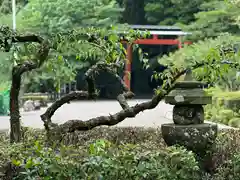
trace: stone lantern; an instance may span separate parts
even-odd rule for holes
[[[203,105],[210,104],[212,103],[212,97],[205,94],[203,87],[204,84],[198,81],[194,81],[192,77],[192,71],[187,71],[184,81],[178,82],[175,84],[175,88],[165,98],[165,102],[169,104],[174,105],[173,110],[173,124],[163,124],[161,127],[163,137],[167,145],[171,146],[174,145],[180,145],[186,147],[186,148],[195,152],[200,153],[204,152],[213,145],[217,136],[217,124],[212,124],[204,123],[204,112]]]

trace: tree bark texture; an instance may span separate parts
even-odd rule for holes
[[[36,42],[40,43],[40,47],[37,56],[36,54],[37,63],[29,61],[24,62],[20,64],[14,66],[12,70],[12,82],[10,92],[10,142],[12,143],[16,143],[21,141],[21,124],[20,120],[19,101],[19,95],[21,84],[21,80],[23,73],[27,72],[40,67],[44,62],[47,59],[48,55],[50,49],[48,41],[45,40],[40,37],[33,35],[29,35],[25,36],[19,36],[13,37],[13,41],[21,43],[26,42]]]
[[[19,104],[19,100],[18,100],[20,88],[21,82],[21,77],[17,72],[18,69],[15,67],[13,67],[12,72],[12,82],[10,92],[10,130],[11,128],[10,137],[11,143],[16,142],[20,142],[21,138],[21,130],[20,119]]]

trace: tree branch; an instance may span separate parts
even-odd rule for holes
[[[102,125],[112,126],[117,124],[121,122],[127,118],[132,118],[136,116],[139,113],[145,110],[155,108],[161,100],[165,97],[166,93],[162,93],[158,95],[155,95],[150,101],[135,105],[136,106],[131,107],[123,106],[124,109],[119,112],[112,115],[106,116],[101,116],[94,118],[92,118],[86,121],[76,120],[70,120],[63,124],[59,125],[54,124],[53,129],[48,129],[54,133],[59,134],[59,135],[76,131],[84,131],[89,130]]]
[[[50,46],[48,40],[42,40],[38,42],[42,43],[40,45],[40,46],[39,50],[36,56],[36,60],[26,61],[22,63],[17,65],[18,69],[18,74],[20,75],[24,73],[25,72],[32,71],[30,70],[36,69],[42,66],[42,65],[46,60],[49,54],[50,48]],[[38,39],[42,39],[40,37],[36,36],[32,36],[30,37],[34,37]],[[28,40],[30,38],[26,36]],[[33,40],[35,40],[34,38]]]
[[[52,124],[51,129],[49,129],[50,133],[59,135],[60,136],[64,135],[66,133],[70,133],[76,131],[86,131],[102,125],[113,126],[121,122],[125,119],[128,118],[133,118],[139,113],[145,110],[147,110],[154,109],[165,96],[174,88],[174,84],[175,82],[178,78],[186,73],[188,69],[173,69],[171,72],[173,75],[162,88],[160,92],[160,93],[154,95],[150,101],[144,102],[131,107],[124,103],[124,98],[132,97],[131,93],[127,93],[118,96],[118,99],[121,103],[123,99],[123,104],[120,103],[123,109],[123,110],[120,111],[112,115],[106,116],[101,116],[93,118],[90,119],[86,121],[78,120],[70,120],[60,125],[54,124]],[[202,63],[196,63],[191,69],[196,69],[206,64]]]
[[[51,123],[51,118],[54,114],[56,110],[66,103],[67,103],[73,100],[78,100],[89,99],[89,93],[86,91],[75,91],[77,92],[72,92],[62,97],[58,100],[53,103],[46,111],[45,113],[41,115],[41,118],[44,123]]]
[[[129,90],[123,81],[112,68],[111,64],[108,65],[102,62],[100,62],[90,68],[85,74],[89,87],[89,92],[95,92],[94,80],[93,79],[95,73],[101,70],[107,71],[114,75],[120,82],[124,88],[124,93],[119,95],[117,98],[122,108],[122,110],[112,115],[95,117],[90,119],[86,121],[78,120],[70,120],[60,125],[55,124],[51,123],[50,126],[51,128],[47,129],[52,133],[56,132],[61,135],[65,133],[70,133],[76,131],[84,131],[89,130],[98,126],[104,125],[111,126],[115,125],[121,122],[127,118],[132,118],[142,111],[147,110],[154,109],[159,103],[174,87],[175,81],[181,76],[185,74],[188,69],[180,68],[179,70],[174,67],[168,67],[172,77],[165,78],[165,83],[159,93],[154,95],[150,101],[144,102],[131,107],[127,104],[126,99],[133,97],[134,94],[131,92]],[[202,62],[201,63],[197,63],[191,67],[189,69],[196,69],[200,67],[209,64]]]
[[[41,37],[37,35],[31,34],[28,35],[21,35],[13,36],[12,38],[12,42],[15,43],[21,43],[32,42],[36,42],[40,44],[45,40]]]
[[[130,99],[134,97],[134,93],[133,93],[129,91],[127,92],[126,92],[122,94],[118,95],[117,99],[121,106],[123,110],[126,109],[130,108],[127,102],[127,99]]]
[[[33,43],[33,42],[41,44],[35,60],[30,61],[26,61],[22,63],[15,66],[15,73],[20,75],[24,73],[25,72],[30,71],[37,68],[41,66],[47,58],[50,50],[50,43],[46,40],[40,36],[32,34],[25,35],[17,34],[10,29],[9,27],[1,26],[0,29],[0,33],[2,33],[5,35],[2,41],[1,39],[0,41],[5,43],[3,46],[5,51],[8,52],[10,49],[12,45],[12,43],[24,43],[28,42]]]
[[[87,82],[88,86],[88,90],[89,94],[94,94],[96,90],[95,91],[94,76],[101,71],[106,71],[115,77],[120,83],[123,88],[124,93],[125,92],[128,92],[129,90],[128,88],[121,77],[117,74],[116,70],[119,66],[118,64],[114,63],[108,64],[104,62],[100,61],[91,67],[85,74],[85,79]]]
[[[128,118],[133,118],[139,113],[145,110],[154,109],[165,96],[167,94],[170,92],[173,86],[172,85],[181,75],[185,74],[186,70],[181,70],[183,71],[175,71],[175,72],[174,76],[170,79],[171,82],[166,84],[163,88],[159,94],[154,95],[152,99],[149,101],[139,104],[134,105],[136,106],[129,107],[129,105],[125,103],[126,99],[132,97],[134,93],[127,92],[123,94],[118,96],[118,99],[123,110],[112,115],[106,116],[101,116],[93,118],[90,119],[86,121],[78,120],[70,120],[63,124],[59,125],[51,123],[48,130],[49,132],[47,133],[62,135],[66,133],[70,133],[78,130],[80,131],[84,131],[89,130],[98,126],[104,125],[111,126],[115,125],[121,122],[125,119]]]
[[[109,64],[107,64],[103,62],[100,62],[95,65],[92,70],[90,68],[90,71],[85,75],[88,75],[95,72],[102,70],[102,71],[104,70],[108,72],[114,76],[118,82],[120,82],[121,85],[123,89],[123,94],[118,95],[117,100],[122,108],[125,109],[129,108],[129,106],[127,102],[127,99],[130,99],[134,97],[135,96],[133,92],[131,92],[121,77],[117,74],[115,68],[116,70],[119,66],[119,65],[115,63]]]
[[[92,99],[95,99],[97,96],[96,89],[95,91],[94,77],[98,71],[103,70],[105,70],[113,75],[119,81],[123,87],[124,93],[119,95],[117,99],[123,109],[127,109],[130,107],[129,106],[126,100],[131,98],[134,97],[134,93],[130,92],[128,88],[125,84],[121,77],[115,73],[114,68],[118,67],[118,65],[114,64],[107,64],[103,62],[98,62],[89,69],[85,74],[85,79],[87,82],[88,87],[88,91],[72,92],[62,97],[58,100],[53,103],[46,111],[45,113],[41,115],[41,118],[44,123],[46,129],[49,129],[49,126],[52,124],[51,119],[57,109],[61,107],[64,104],[69,102],[73,100]],[[133,112],[130,113],[133,114]]]

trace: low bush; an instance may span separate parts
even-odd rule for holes
[[[240,178],[240,155],[239,153],[233,156],[230,160],[226,162],[221,166],[218,168],[218,172],[213,176],[214,180],[239,180]]]
[[[214,122],[225,124],[236,128],[240,128],[240,91],[232,92],[224,92],[220,89],[218,88],[212,88],[205,90],[208,94],[213,96],[213,103],[209,105],[205,106],[205,118]]]
[[[193,179],[199,179],[199,168],[193,153],[189,152],[182,148],[177,148],[173,147],[162,150],[150,150],[146,147],[137,145],[125,144],[117,146],[108,141],[103,140],[99,140],[94,143],[89,145],[89,147],[84,150],[80,148],[76,149],[62,146],[60,149],[45,148],[36,141],[35,145],[31,148],[26,149],[28,153],[20,158],[11,160],[17,166],[22,167],[23,171],[18,174],[17,179],[21,180],[34,179],[42,179],[42,178],[63,180],[68,179],[104,179],[108,180],[117,179],[167,179],[165,180],[180,179],[184,180]],[[68,151],[72,151],[70,156]],[[75,156],[73,152],[77,153]]]
[[[215,171],[220,167],[226,162],[232,159],[235,155],[240,153],[240,131],[238,130],[231,129],[227,130],[223,130],[218,133],[218,136],[216,140],[215,146],[211,153],[211,168]]]
[[[85,132],[76,132],[73,134],[65,136],[65,140],[60,144],[55,144],[50,146],[45,143],[45,136],[42,131],[32,130],[24,130],[23,137],[23,143],[19,144],[9,145],[8,139],[3,136],[0,139],[0,173],[2,173],[2,179],[9,179],[14,178],[18,180],[37,179],[70,179],[74,180],[81,179],[123,179],[170,180],[174,179],[183,180],[205,180],[207,179],[216,180],[220,177],[227,179],[231,179],[235,180],[240,177],[234,175],[239,173],[238,169],[240,146],[240,131],[233,130],[221,131],[216,141],[216,145],[212,152],[208,163],[213,169],[214,174],[209,175],[201,168],[196,160],[195,154],[181,147],[166,147],[161,137],[161,133],[160,129],[128,128],[107,128],[104,127]],[[75,137],[71,142],[75,144],[70,144],[69,139]],[[5,166],[10,163],[15,166]],[[235,172],[229,171],[235,167]]]
[[[216,143],[216,148],[213,154],[213,157],[215,165],[215,173],[213,176],[213,180],[239,180],[240,178],[240,131],[238,130],[229,130],[220,133]]]

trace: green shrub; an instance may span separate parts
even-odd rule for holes
[[[28,100],[42,100],[47,101],[48,100],[48,96],[42,96],[44,95],[41,96],[34,95],[30,96],[24,96],[20,98],[25,101]]]
[[[212,151],[211,154],[211,162],[209,162],[209,164],[213,170],[214,171],[218,170],[221,167],[227,162],[229,162],[235,155],[240,153],[240,131],[238,130],[228,129],[230,130],[223,130],[218,133],[218,136],[216,140],[215,147]]]
[[[87,152],[83,153],[85,151],[78,151],[77,156],[69,156],[68,153],[70,148],[62,146],[61,149],[46,148],[42,146],[36,141],[34,146],[28,149],[28,153],[23,156],[18,155],[18,159],[13,159],[12,161],[16,166],[20,166],[25,170],[19,174],[17,179],[21,180],[34,179],[56,179],[63,180],[71,178],[72,179],[104,179],[108,180],[117,179],[121,180],[130,179],[151,179],[178,180],[176,179],[185,180],[194,179],[198,180],[200,177],[200,170],[196,161],[193,153],[181,148],[172,147],[160,150],[152,150],[146,151],[146,148],[138,145],[126,144],[117,146],[108,141],[103,140],[99,140],[90,145]],[[77,151],[72,149],[72,152]]]
[[[77,131],[73,133],[70,133],[60,138],[63,138],[63,143],[66,145],[76,144],[77,145],[88,145],[99,139],[105,139],[113,143],[114,144],[121,145],[122,143],[127,144],[147,144],[152,148],[161,148],[166,147],[165,143],[162,137],[160,128],[155,128],[133,127],[123,127],[119,128],[115,127],[98,127],[100,128],[95,128],[90,131],[86,131],[82,132]]]
[[[228,125],[230,120],[233,118],[235,118],[238,114],[233,111],[234,110],[226,109],[223,107],[211,105],[207,105],[205,108],[205,118],[208,120],[215,122],[224,124]]]
[[[240,91],[230,92],[225,92],[220,89],[221,88],[208,88],[210,89],[205,89],[205,90],[208,94],[213,96],[213,103],[210,105],[205,106],[205,118],[208,120],[215,121],[213,122],[221,123],[234,127],[239,127],[237,118],[238,120],[240,117],[239,108],[240,110]]]
[[[75,145],[69,145],[46,146],[44,142],[44,136],[41,131],[31,130],[24,130],[23,136],[23,143],[10,146],[6,143],[1,144],[5,152],[0,157],[2,165],[7,162],[11,156],[11,162],[17,166],[23,173],[19,173],[18,179],[24,180],[31,177],[31,179],[38,179],[38,176],[53,179],[67,179],[69,176],[72,179],[102,179],[177,179],[199,179],[199,169],[193,153],[186,150],[180,147],[175,147],[167,148],[163,142],[160,130],[152,128],[147,129],[141,128],[96,128],[91,131],[74,133],[82,143]],[[100,140],[104,137],[110,140]],[[72,137],[69,134],[68,138]]]
[[[215,95],[222,92],[221,88],[219,87],[211,87],[207,89],[204,89],[205,92],[209,95],[215,97]]]
[[[228,99],[230,100],[225,100],[225,103],[224,104],[226,108],[234,110],[236,112],[238,112],[240,109],[240,99],[230,99],[232,100]]]
[[[215,99],[219,102],[220,101],[222,102],[217,105],[224,106],[226,108],[231,109],[235,111],[238,111],[240,108],[240,91],[229,92],[223,91],[225,92],[219,92],[214,95]]]
[[[227,100],[240,100],[240,91],[234,91],[232,92],[220,92],[215,95],[218,97],[222,97],[226,99]]]
[[[239,180],[240,178],[240,153],[239,153],[235,155],[228,161],[220,167],[219,167],[217,172],[214,176],[214,180]]]
[[[228,124],[229,120],[233,118],[234,116],[234,112],[232,110],[228,109],[223,109],[225,110],[220,110],[219,113],[219,118],[221,118],[220,121],[221,122],[224,124]]]
[[[228,125],[236,128],[240,128],[240,118],[239,117],[235,117],[237,118],[234,118],[230,120],[229,121]]]
[[[206,174],[203,169],[200,169],[193,153],[186,150],[180,147],[166,147],[161,137],[161,130],[152,128],[108,128],[102,127],[84,132],[76,132],[71,135],[67,135],[65,140],[68,144],[57,144],[50,146],[45,144],[45,136],[43,131],[34,129],[24,128],[23,139],[23,143],[10,145],[8,139],[4,136],[0,136],[0,173],[4,174],[6,172],[1,167],[9,161],[16,165],[15,169],[18,174],[13,174],[10,179],[17,177],[22,180],[27,179],[60,179],[77,179],[120,179],[155,179],[165,180],[176,179],[181,180],[188,179],[205,180],[220,177],[220,173],[227,173],[231,167],[236,165],[231,163],[240,151],[240,131],[234,130],[228,130],[220,131],[216,141],[215,147],[210,153],[210,157],[208,164],[215,174]],[[75,138],[71,142],[76,144],[69,143],[70,138]],[[232,179],[234,180],[240,176],[237,176]],[[235,164],[240,162],[235,160]]]

